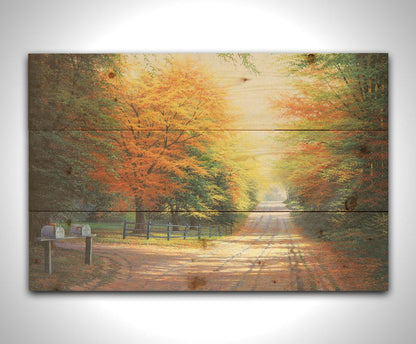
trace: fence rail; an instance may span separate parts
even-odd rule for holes
[[[182,238],[185,240],[188,238],[199,238],[197,239],[218,236],[232,235],[233,229],[231,225],[208,225],[200,226],[202,225],[192,226],[188,224],[182,225],[174,225],[170,223],[164,224],[153,223],[150,221],[147,223],[136,223],[125,220],[123,228],[123,240],[128,236],[139,237],[145,237],[147,240],[151,238],[165,238],[169,240],[172,238]]]

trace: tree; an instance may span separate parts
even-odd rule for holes
[[[98,168],[94,177],[111,185],[113,190],[122,191],[133,202],[136,212],[136,223],[145,223],[144,212],[154,209],[160,202],[160,197],[169,198],[182,188],[180,181],[192,174],[207,175],[206,167],[192,154],[188,154],[190,148],[203,152],[223,134],[221,132],[209,130],[215,127],[221,127],[227,123],[227,118],[224,92],[218,88],[207,72],[190,59],[181,60],[172,58],[163,65],[149,71],[133,61],[125,73],[123,80],[114,83],[113,88],[118,89],[117,99],[121,106],[115,116],[123,128],[118,137],[114,137],[114,144],[121,153],[120,162],[111,174],[104,168]],[[133,77],[132,66],[138,67]]]
[[[144,212],[151,210],[164,210],[171,205],[172,214],[180,210],[202,210],[206,219],[211,220],[219,215],[215,211],[237,209],[255,202],[255,188],[243,165],[234,161],[227,161],[231,155],[217,153],[231,141],[223,140],[228,134],[222,131],[232,119],[227,110],[225,92],[219,87],[210,72],[190,59],[168,56],[162,60],[150,61],[149,56],[113,55],[44,54],[31,56],[29,60],[30,187],[30,203],[31,215],[35,214],[40,223],[30,226],[39,230],[41,225],[56,219],[59,211],[97,212],[102,209],[123,210],[135,207],[136,223],[144,223]],[[249,64],[249,56],[240,57]],[[42,209],[46,211],[45,216],[40,219]]]
[[[116,73],[120,57],[116,55],[41,54],[29,55],[29,183],[30,237],[31,241],[38,235],[42,225],[51,221],[54,215],[51,210],[85,209],[93,202],[95,206],[111,202],[111,197],[105,192],[106,186],[93,179],[88,172],[92,170],[97,161],[92,151],[85,150],[85,146],[95,146],[94,154],[106,154],[105,134],[97,132],[72,131],[76,129],[83,130],[97,128],[97,124],[102,126],[111,126],[115,123],[111,114],[115,102],[107,98],[108,73]]]
[[[387,54],[313,54],[313,55],[292,55],[292,75],[296,92],[289,97],[281,97],[272,103],[278,114],[278,121],[287,126],[305,129],[331,129],[336,131],[324,133],[320,132],[316,133],[290,134],[283,137],[281,143],[288,148],[277,168],[280,177],[286,181],[291,192],[290,198],[291,205],[301,209],[345,209],[345,200],[350,196],[359,199],[358,209],[367,209],[383,210],[387,209],[387,91]]]
[[[166,204],[172,215],[172,224],[177,225],[180,211],[186,212],[191,224],[195,225],[200,221],[231,224],[235,222],[236,214],[238,214],[233,211],[238,210],[238,201],[241,201],[248,197],[252,197],[251,201],[256,203],[255,196],[255,189],[245,190],[244,185],[240,184],[238,188],[235,187],[235,176],[238,171],[232,169],[230,162],[228,161],[231,157],[227,155],[227,159],[222,158],[214,151],[221,148],[216,145],[207,149],[204,153],[194,148],[189,148],[188,154],[193,156],[198,160],[205,171],[203,174],[189,173],[178,180],[172,179],[182,186],[172,196],[166,197],[161,199],[162,204]],[[239,190],[239,199],[235,199],[235,189]]]

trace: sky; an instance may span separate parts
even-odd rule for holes
[[[270,107],[270,99],[277,97],[289,88],[288,79],[278,60],[279,55],[254,53],[256,54],[251,54],[253,63],[256,67],[259,73],[256,74],[241,64],[235,64],[225,61],[216,54],[195,54],[196,59],[207,65],[216,75],[220,86],[224,87],[227,91],[230,104],[238,115],[238,120],[236,124],[236,129],[264,129],[269,130],[276,127],[275,120],[275,113]]]

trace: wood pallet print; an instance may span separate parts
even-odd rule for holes
[[[387,291],[388,285],[388,54],[339,54],[211,53],[207,54],[29,54],[29,65],[29,290],[34,291]]]

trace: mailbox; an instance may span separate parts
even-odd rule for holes
[[[65,232],[64,228],[60,226],[50,225],[45,225],[47,226],[43,226],[41,230],[41,237],[45,237],[57,239],[64,238],[65,236]]]
[[[71,236],[91,236],[91,229],[89,225],[75,224],[71,226],[70,233]]]

